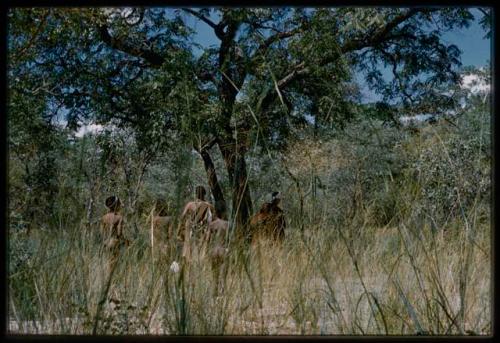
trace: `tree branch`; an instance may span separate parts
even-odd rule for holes
[[[198,12],[188,8],[182,8],[182,10],[196,17],[204,22],[212,28],[213,28],[215,33],[218,38],[222,40],[223,38],[222,25],[221,23],[217,24],[216,24],[212,21]]]
[[[489,17],[490,15],[490,11],[487,10],[483,8],[479,7],[476,9],[479,10],[481,12],[482,12],[483,15]]]
[[[218,63],[221,74],[225,76],[219,86],[219,91],[222,96],[222,99],[225,104],[231,104],[233,103],[244,78],[245,74],[244,66],[239,66],[236,74],[231,71],[231,60],[234,55],[235,42],[234,41],[235,36],[241,22],[238,22],[231,20],[230,16],[227,16],[228,12],[225,12],[221,22],[219,25],[227,26],[226,32],[221,32],[221,44],[219,50]]]
[[[28,42],[24,47],[22,47],[20,51],[14,53],[11,59],[13,60],[21,58],[26,52],[30,50],[34,43],[35,43],[36,39],[42,31],[47,21],[47,19],[49,15],[49,11],[47,11],[40,22],[40,23]]]
[[[152,66],[157,68],[161,66],[165,60],[165,58],[159,54],[151,50],[142,49],[128,43],[124,41],[111,36],[106,25],[99,25],[98,29],[101,39],[109,46],[114,49],[122,51],[130,55],[142,58],[148,62]]]
[[[345,43],[341,48],[341,52],[344,53],[350,52],[362,49],[366,47],[374,47],[383,42],[387,35],[396,27],[403,22],[420,13],[428,13],[439,10],[434,8],[412,8],[404,14],[397,16],[383,27],[373,34],[367,39],[364,40],[354,39]]]
[[[269,37],[265,40],[260,45],[255,52],[252,57],[252,59],[256,58],[260,55],[264,53],[274,42],[291,37],[298,33],[303,31],[303,30],[302,26],[298,28],[284,32],[279,32]]]
[[[430,8],[413,8],[406,12],[396,17],[381,28],[367,39],[363,40],[354,39],[346,43],[341,47],[341,51],[343,54],[368,47],[375,47],[384,41],[388,38],[394,38],[397,36],[388,36],[398,25],[419,13],[427,13],[439,10],[438,9]],[[309,70],[304,62],[302,62],[290,68],[289,72],[277,82],[277,85],[280,89],[285,88],[291,83],[301,76],[308,74]],[[322,65],[333,62],[332,57],[321,61]],[[267,95],[271,96],[274,92]],[[275,97],[278,94],[274,94]]]
[[[397,65],[398,63],[395,57],[388,52],[386,51],[382,48],[373,48],[378,51],[386,57],[390,61],[392,68],[392,72],[394,77],[397,81],[399,85],[399,88],[403,94],[410,102],[414,103],[414,99],[412,97],[407,91],[405,88],[404,83],[400,76],[397,72]]]
[[[293,81],[296,77],[307,73],[310,70],[305,66],[305,62],[301,62],[293,67],[289,73],[277,82],[277,86],[280,88],[284,88],[285,87]]]
[[[200,152],[209,150],[210,149],[214,146],[217,141],[217,139],[216,138],[212,138],[203,143],[199,150]]]

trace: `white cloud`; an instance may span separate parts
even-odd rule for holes
[[[399,121],[403,126],[416,125],[417,125],[426,121],[436,116],[432,114],[416,114],[418,115],[409,116],[405,116],[399,117]]]
[[[462,77],[461,84],[461,88],[464,89],[468,90],[473,94],[482,94],[490,92],[491,88],[490,84],[489,84],[482,78],[479,75],[475,74],[467,74],[463,76]]]
[[[103,130],[104,128],[102,125],[98,124],[91,124],[87,125],[82,125],[75,134],[76,137],[80,138],[87,134],[94,134],[99,132]]]

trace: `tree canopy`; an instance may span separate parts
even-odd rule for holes
[[[76,129],[82,119],[133,128],[141,149],[162,149],[171,144],[188,144],[201,154],[207,173],[207,179],[215,199],[218,214],[225,217],[228,210],[211,156],[215,145],[223,156],[227,174],[232,182],[232,216],[240,224],[245,223],[252,211],[252,202],[248,188],[245,154],[254,144],[270,149],[284,149],[290,135],[307,126],[329,127],[340,126],[355,115],[357,88],[353,75],[359,71],[365,72],[367,85],[382,96],[384,104],[415,108],[430,103],[443,109],[451,105],[449,96],[441,91],[443,87],[455,84],[459,81],[460,52],[457,47],[442,40],[443,32],[469,26],[473,19],[470,9],[461,7],[363,8],[334,8],[123,8],[14,8],[9,13],[9,117],[27,120],[30,109],[40,109],[48,122],[64,113],[70,128]],[[214,46],[199,45],[195,40],[195,21],[204,23],[212,30],[218,41]],[[380,70],[382,66],[390,68],[394,77],[387,81]],[[482,25],[488,26],[488,19],[482,19]]]

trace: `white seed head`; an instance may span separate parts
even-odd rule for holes
[[[170,271],[174,273],[178,273],[180,271],[180,267],[178,263],[175,261],[171,264],[170,269]]]

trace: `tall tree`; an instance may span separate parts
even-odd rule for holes
[[[414,105],[433,92],[433,86],[458,82],[459,51],[456,46],[441,41],[442,32],[469,25],[473,18],[468,8],[348,8],[234,8],[168,9],[164,8],[84,9],[15,9],[10,12],[9,54],[16,63],[10,65],[10,76],[26,73],[32,78],[51,85],[49,96],[64,104],[70,123],[89,116],[101,123],[112,122],[135,128],[145,148],[155,141],[164,144],[183,142],[191,145],[202,157],[219,215],[223,216],[228,209],[211,156],[214,146],[221,152],[231,184],[232,217],[241,225],[249,219],[252,209],[245,155],[252,144],[263,144],[269,149],[282,149],[292,131],[305,125],[340,125],[350,117],[355,87],[351,77],[356,70],[366,71],[368,85],[385,97],[385,101]],[[195,43],[195,28],[201,21],[213,33],[216,44],[206,46]],[[393,80],[385,81],[379,69],[381,65],[390,66],[394,75]]]

